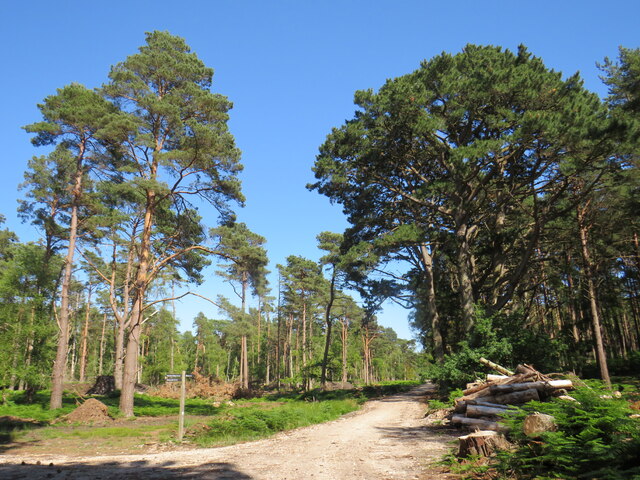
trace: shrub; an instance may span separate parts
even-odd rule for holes
[[[540,335],[533,329],[524,327],[522,316],[518,314],[489,316],[478,306],[474,326],[468,339],[459,343],[455,352],[445,356],[443,363],[439,365],[432,365],[429,369],[429,377],[438,383],[442,389],[446,390],[463,386],[467,383],[483,377],[487,370],[479,361],[479,357],[485,357],[501,365],[513,367],[520,363],[533,364],[542,371],[552,371],[559,368],[559,358],[565,347],[560,341],[551,339],[545,335]]]

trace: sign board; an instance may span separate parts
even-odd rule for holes
[[[180,374],[166,374],[165,377],[165,381],[168,382],[181,382],[182,375]],[[186,379],[192,379],[193,375],[190,374],[185,376]]]

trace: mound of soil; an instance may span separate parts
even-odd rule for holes
[[[62,417],[62,421],[73,423],[82,423],[103,424],[112,422],[113,420],[108,413],[108,407],[104,404],[96,399],[90,398],[77,408],[66,416]]]

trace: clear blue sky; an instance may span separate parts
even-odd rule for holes
[[[242,152],[245,170],[241,176],[248,206],[239,212],[239,220],[266,238],[273,269],[292,254],[318,259],[315,236],[323,230],[342,231],[347,224],[338,208],[304,186],[313,179],[311,169],[319,146],[333,126],[338,126],[353,115],[353,93],[358,89],[379,88],[386,80],[415,70],[421,61],[444,51],[456,53],[467,43],[500,45],[513,51],[521,42],[554,69],[569,75],[580,70],[587,88],[605,96],[595,63],[617,55],[617,46],[640,47],[640,2],[636,0],[475,1],[361,0],[272,1],[258,0],[176,2],[172,1],[16,1],[2,0],[0,9],[1,97],[0,133],[4,154],[0,184],[0,212],[7,217],[7,227],[17,232],[23,241],[34,240],[39,234],[16,218],[17,189],[29,158],[45,152],[32,146],[21,126],[40,120],[36,104],[68,83],[79,82],[92,89],[104,83],[110,66],[133,54],[144,42],[144,31],[165,30],[183,37],[204,62],[215,70],[214,91],[226,95],[234,103],[230,127]],[[202,309],[209,317],[218,315],[207,303],[183,300],[177,307],[184,328],[189,328],[196,313]],[[410,338],[405,311],[389,306],[380,317],[382,324],[394,327],[402,338]],[[210,274],[199,291],[214,298],[218,291],[229,294]]]

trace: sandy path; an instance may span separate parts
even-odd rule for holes
[[[282,433],[268,439],[226,447],[140,455],[97,457],[49,456],[45,455],[28,457],[0,455],[0,478],[5,479],[157,479],[171,478],[240,480],[244,479],[267,480],[381,480],[438,478],[428,465],[442,456],[450,447],[451,435],[427,428],[424,418],[425,406],[422,401],[425,393],[433,386],[425,385],[406,393],[368,402],[362,410],[345,416],[335,421]],[[30,465],[21,465],[24,460]]]

